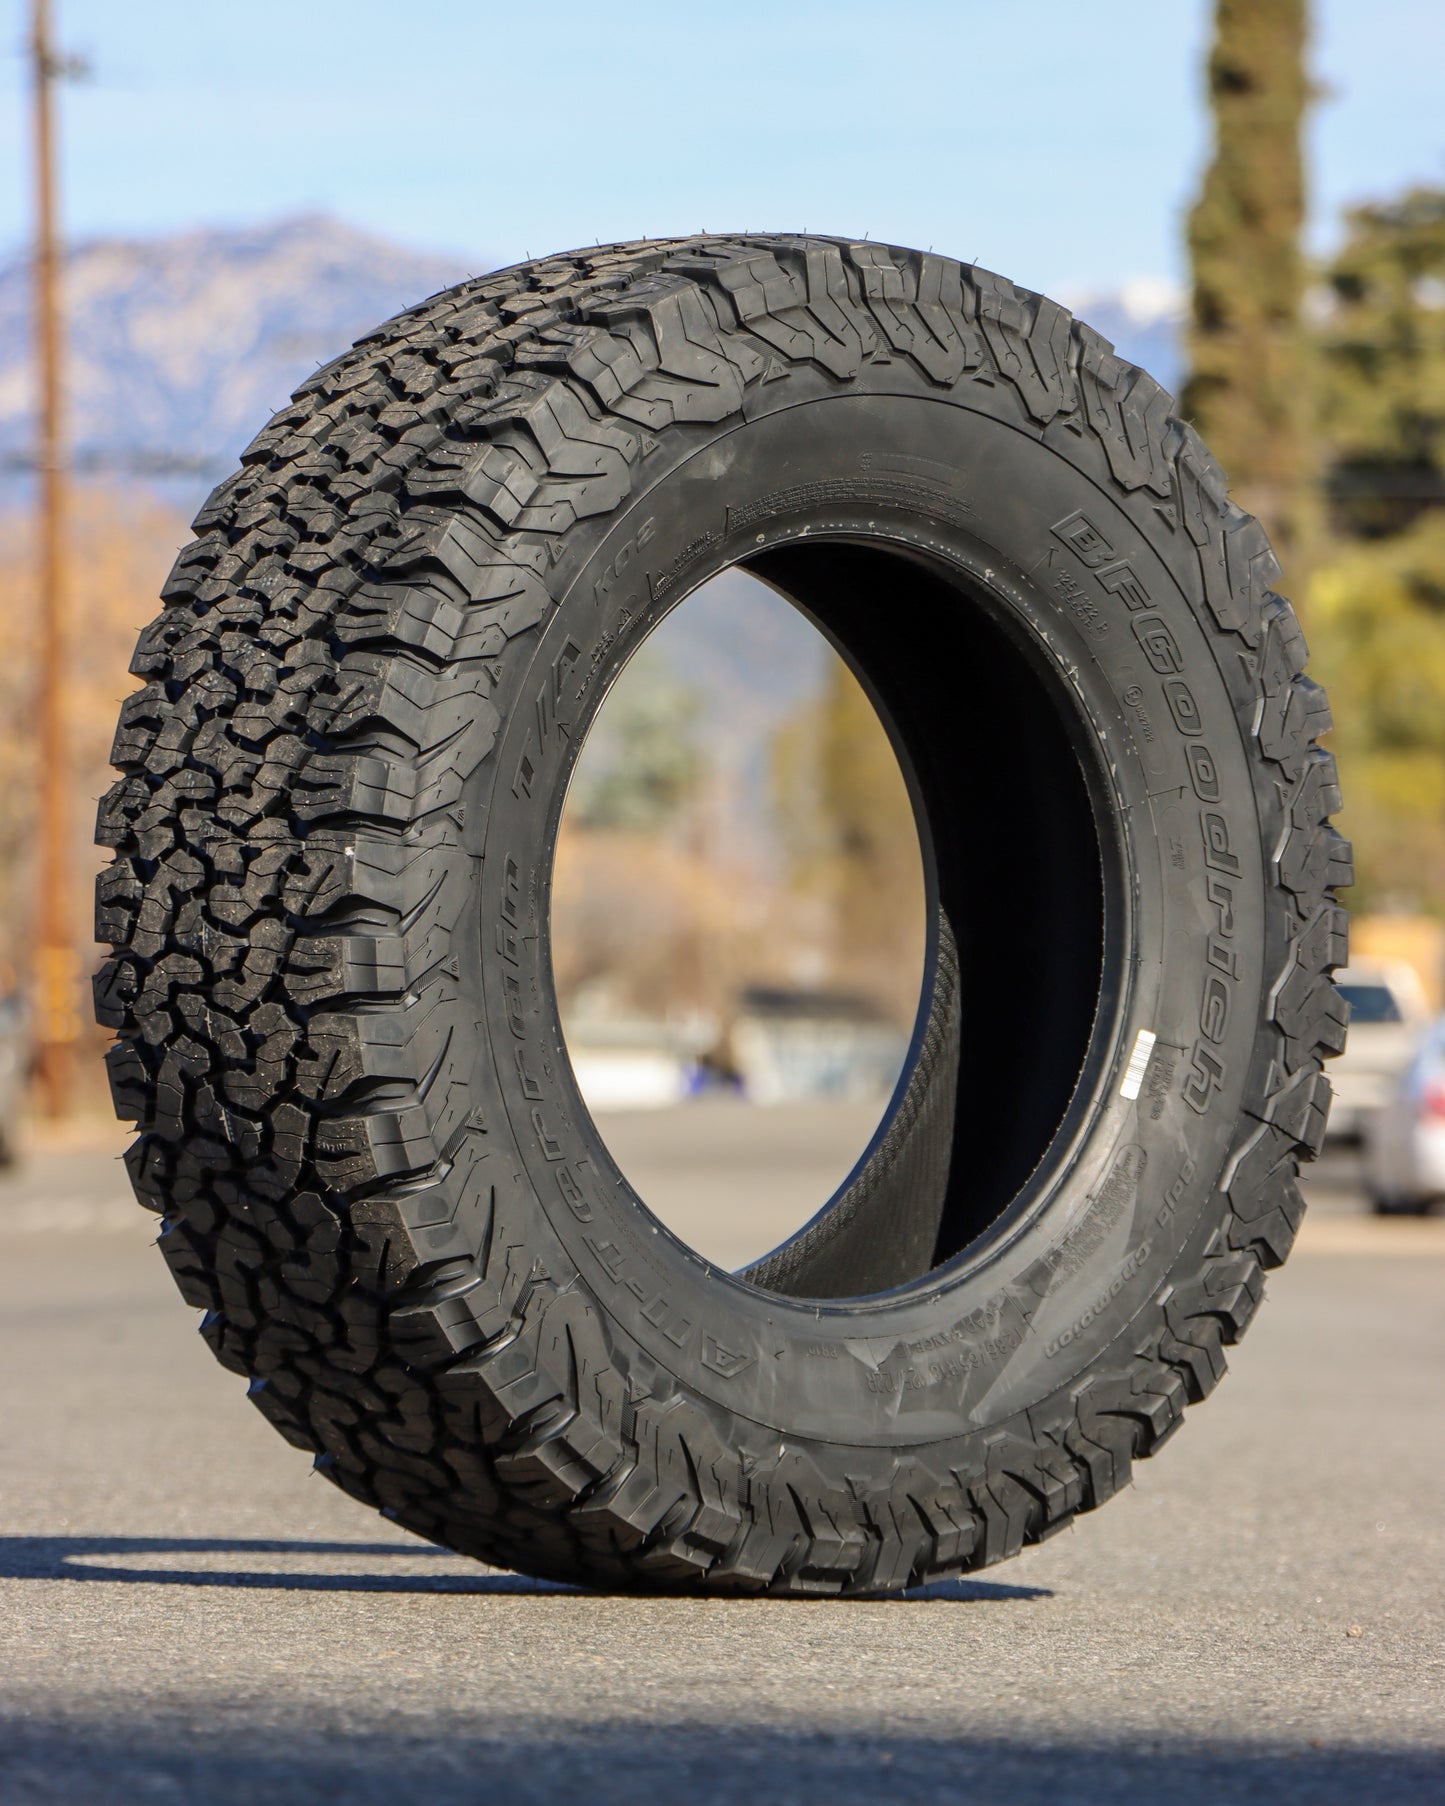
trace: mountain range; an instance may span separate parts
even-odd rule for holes
[[[67,326],[68,441],[77,473],[146,481],[183,506],[194,505],[231,466],[240,450],[305,375],[388,316],[471,273],[460,259],[416,250],[375,237],[324,215],[306,215],[250,228],[201,230],[152,239],[99,238],[73,245],[64,260],[63,289]],[[0,506],[20,500],[33,451],[29,259],[21,255],[0,266]],[[1110,290],[1060,296],[1128,356],[1172,389],[1179,376],[1179,305],[1167,284],[1136,280]]]
[[[98,239],[73,245],[63,263],[63,291],[67,325],[67,436],[77,473],[151,481],[179,503],[199,501],[306,374],[391,314],[471,273],[458,260],[411,250],[359,232],[326,216],[311,215],[242,230],[211,229],[152,239]],[[19,257],[0,268],[0,468],[12,493],[32,456],[31,302],[28,258]]]

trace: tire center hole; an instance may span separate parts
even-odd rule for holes
[[[888,1111],[915,1036],[928,936],[924,867],[910,794],[886,730],[850,667],[801,611],[752,574],[736,568],[711,579],[670,612],[622,669],[587,734],[566,799],[552,877],[551,962],[567,1050],[579,1091],[612,1158],[647,1208],[699,1254],[728,1269],[744,1269],[807,1224],[848,1179]]]

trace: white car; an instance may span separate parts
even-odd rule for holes
[[[1431,1025],[1384,1106],[1372,1112],[1366,1124],[1364,1162],[1366,1185],[1377,1214],[1423,1213],[1445,1196],[1445,1017]]]
[[[1360,959],[1335,975],[1339,991],[1351,1008],[1346,1049],[1327,1069],[1334,1096],[1326,1132],[1331,1139],[1357,1141],[1363,1137],[1370,1115],[1390,1103],[1398,1081],[1415,1054],[1430,1013],[1421,982],[1412,967],[1400,961]]]

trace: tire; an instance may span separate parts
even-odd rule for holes
[[[1346,958],[1334,762],[1314,743],[1330,722],[1261,528],[1226,500],[1224,477],[1163,391],[1053,303],[947,258],[817,237],[655,241],[558,257],[468,282],[394,319],[307,381],[205,504],[139,645],[98,834],[116,857],[99,882],[99,933],[115,950],[96,986],[118,1112],[137,1126],[128,1169],[205,1339],[275,1426],[341,1488],[431,1540],[528,1573],[608,1586],[874,1594],[999,1561],[1111,1497],[1214,1385],[1300,1223],[1297,1163],[1318,1149],[1345,1014],[1328,974]],[[876,1140],[836,1204],[746,1276],[712,1268],[649,1216],[612,1163],[571,1078],[549,974],[546,914],[552,846],[576,749],[611,680],[662,614],[718,569],[743,562],[805,609],[853,663],[894,739],[917,808],[933,931],[913,1060]]]

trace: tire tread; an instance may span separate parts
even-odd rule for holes
[[[826,239],[660,240],[543,260],[471,282],[395,317],[307,379],[203,505],[138,648],[96,836],[116,854],[97,887],[97,923],[114,952],[96,981],[97,1015],[119,1035],[109,1063],[117,1111],[138,1128],[127,1162],[141,1202],[161,1214],[160,1247],[218,1360],[249,1380],[251,1401],[336,1484],[426,1535],[507,1566],[617,1584],[832,1593],[883,1591],[998,1561],[1111,1497],[1213,1387],[1299,1226],[1298,1163],[1317,1152],[1328,1094],[1320,1062],[1343,1045],[1344,1011],[1329,976],[1344,960],[1348,850],[1328,822],[1339,801],[1323,695],[1304,674],[1305,646],[1259,525],[1228,502],[1223,474],[1160,387],[1052,302],[945,258]],[[1258,792],[1286,799],[1272,876],[1289,928],[1256,1053],[1265,1099],[1224,1171],[1224,1225],[1138,1316],[1110,1362],[989,1443],[985,1471],[962,1476],[929,1451],[900,1454],[886,1500],[856,1498],[817,1450],[791,1446],[739,1476],[724,1415],[679,1395],[634,1397],[610,1360],[600,1313],[578,1284],[549,1275],[510,1220],[510,1185],[447,1071],[458,997],[448,940],[466,905],[457,817],[466,780],[493,751],[500,725],[493,660],[549,617],[548,575],[565,532],[618,506],[660,431],[731,417],[783,370],[806,363],[843,385],[881,357],[906,358],[939,389],[982,378],[1011,387],[1029,431],[1068,421],[1095,437],[1115,484],[1178,521],[1196,552],[1204,617],[1257,674]]]

